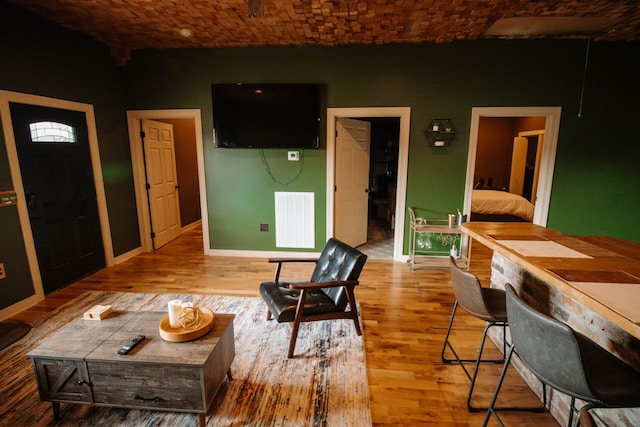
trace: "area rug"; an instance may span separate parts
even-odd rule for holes
[[[340,320],[302,324],[298,340],[295,359],[286,358],[291,327],[266,320],[266,307],[260,298],[217,296],[104,292],[87,292],[39,321],[27,336],[0,354],[2,371],[0,417],[2,425],[61,426],[198,426],[198,417],[192,414],[95,407],[77,404],[61,404],[61,420],[54,422],[50,403],[40,401],[32,365],[26,354],[45,338],[69,322],[81,317],[83,312],[97,304],[111,304],[115,310],[164,310],[169,300],[178,299],[211,308],[214,312],[235,314],[234,324],[236,355],[231,368],[233,379],[225,384],[209,410],[206,426],[371,426],[369,395],[362,337],[357,336],[352,321]]]
[[[30,325],[20,323],[4,322],[0,322],[0,351],[16,342],[26,335],[31,329]]]

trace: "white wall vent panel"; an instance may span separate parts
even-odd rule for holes
[[[312,192],[275,192],[275,219],[276,247],[283,248],[315,248],[315,221],[314,198],[315,194]]]

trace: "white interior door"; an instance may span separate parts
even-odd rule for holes
[[[515,194],[522,196],[523,192],[528,149],[528,138],[519,136],[514,138],[512,159],[510,177],[509,192]]]
[[[338,118],[336,125],[335,194],[335,237],[340,240],[354,247],[367,243],[369,170],[370,158],[370,143],[371,127],[369,122],[345,118]]]
[[[538,141],[537,145],[535,165],[533,183],[531,195],[531,202],[535,204],[537,197],[537,191],[539,180],[540,170],[540,166],[542,157],[544,142],[544,132],[536,134],[538,135]]]
[[[142,123],[146,170],[147,170],[147,183],[151,222],[151,231],[154,249],[159,248],[179,236],[181,232],[177,176],[175,158],[175,150],[173,130],[173,126],[165,123],[143,119]]]

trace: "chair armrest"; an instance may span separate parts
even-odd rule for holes
[[[283,263],[290,263],[297,262],[295,263],[306,262],[312,262],[316,263],[318,260],[318,258],[269,258],[268,261],[270,263],[277,263],[277,267],[274,276],[274,281],[279,283],[279,279]]]
[[[297,262],[317,262],[319,258],[269,258],[268,261],[270,263],[278,263]]]
[[[359,284],[359,280],[347,280],[345,281],[341,281],[319,282],[303,282],[293,283],[289,285],[289,289],[315,289],[336,287],[345,286],[353,288]]]

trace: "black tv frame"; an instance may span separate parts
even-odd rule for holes
[[[320,148],[321,134],[326,116],[325,100],[326,96],[326,85],[315,83],[215,83],[211,85],[214,132],[214,146],[221,148],[245,148],[316,149]]]

